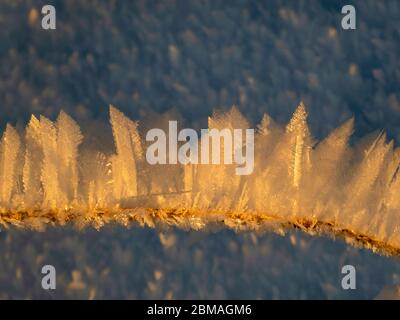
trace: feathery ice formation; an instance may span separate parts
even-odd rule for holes
[[[115,147],[109,154],[82,148],[83,136],[77,123],[62,111],[54,123],[45,117],[32,117],[24,132],[18,132],[12,125],[7,125],[0,144],[0,222],[5,228],[11,225],[41,230],[47,225],[72,223],[79,227],[92,225],[97,228],[112,222],[128,226],[134,223],[147,226],[166,225],[189,229],[209,229],[227,227],[237,230],[274,231],[281,232],[294,227],[312,234],[340,235],[355,245],[361,245],[386,254],[400,254],[400,172],[400,150],[387,141],[384,133],[372,134],[362,139],[353,147],[348,144],[353,130],[353,119],[349,120],[319,143],[313,139],[306,123],[307,113],[302,102],[286,127],[278,126],[266,113],[258,126],[255,141],[255,165],[253,174],[246,176],[235,175],[235,165],[149,165],[144,156],[145,142],[139,134],[138,123],[131,120],[114,107],[110,106],[110,117]],[[209,118],[209,128],[248,129],[250,123],[233,107],[229,112],[215,114]]]

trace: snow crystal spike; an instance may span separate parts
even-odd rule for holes
[[[121,112],[110,104],[110,118],[117,152],[113,160],[113,174],[119,178],[114,181],[117,185],[116,188],[119,200],[120,199],[138,196],[137,175],[137,164],[138,158],[141,158],[141,149],[139,135],[137,128],[137,124],[128,118]]]
[[[7,123],[6,129],[1,139],[0,149],[1,151],[1,157],[0,164],[1,162],[0,180],[1,192],[0,199],[4,206],[8,207],[12,196],[15,189],[16,179],[16,166],[17,156],[19,152],[20,144],[20,138],[17,132],[14,127]]]
[[[300,102],[299,106],[298,106],[293,114],[291,119],[289,123],[285,129],[289,132],[293,132],[299,129],[299,128],[303,128],[306,123],[306,122],[308,115],[306,109],[306,108],[303,102]]]

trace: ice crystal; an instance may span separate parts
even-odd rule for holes
[[[107,223],[116,222],[128,226],[132,223],[153,227],[162,224],[197,230],[218,227],[228,227],[237,230],[273,230],[279,232],[288,228],[299,228],[309,233],[320,233],[343,236],[353,243],[395,254],[400,253],[400,201],[398,195],[400,188],[400,150],[387,140],[383,131],[368,135],[353,146],[349,142],[354,122],[351,118],[320,142],[314,140],[307,124],[306,107],[301,103],[286,127],[276,124],[266,113],[258,126],[255,141],[255,168],[252,174],[245,176],[236,175],[233,164],[178,164],[172,169],[167,165],[150,166],[144,159],[144,144],[139,133],[139,123],[131,120],[114,107],[110,106],[110,117],[115,149],[105,153],[82,146],[84,138],[77,123],[63,111],[54,123],[45,117],[32,117],[23,135],[10,125],[7,125],[0,144],[0,223],[5,226],[14,225],[25,228],[41,229],[48,224],[75,223],[79,228],[89,224],[99,228]],[[251,125],[235,107],[226,113],[218,112],[209,118],[209,129],[247,129]],[[223,153],[224,144],[221,144],[221,157]]]

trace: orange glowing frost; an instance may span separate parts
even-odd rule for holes
[[[151,227],[166,225],[187,229],[206,230],[228,227],[235,230],[272,231],[283,233],[288,229],[297,228],[311,234],[339,235],[355,245],[360,245],[385,254],[400,254],[400,198],[399,149],[393,147],[393,142],[387,143],[385,133],[366,136],[352,148],[348,142],[353,130],[353,119],[348,120],[322,141],[317,142],[312,138],[306,122],[307,115],[304,105],[300,104],[286,128],[279,126],[266,114],[257,129],[255,140],[255,164],[253,174],[245,176],[235,175],[235,165],[184,165],[150,166],[146,161],[143,138],[139,135],[138,123],[129,119],[114,107],[110,107],[110,116],[116,150],[107,154],[83,148],[81,144],[84,138],[77,123],[62,111],[55,123],[44,117],[32,117],[22,137],[12,125],[7,126],[1,142],[0,183],[0,223],[6,227],[12,225],[23,228],[43,229],[47,225],[60,225],[71,223],[81,228],[90,225],[99,228],[108,223],[117,223],[127,226],[134,224]],[[249,128],[249,122],[233,107],[229,112],[215,114],[209,118],[209,128]]]

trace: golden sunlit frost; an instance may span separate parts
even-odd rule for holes
[[[253,230],[262,232],[268,230],[281,233],[294,228],[313,234],[344,237],[349,242],[388,254],[400,254],[400,235],[398,231],[400,212],[400,177],[399,173],[400,151],[387,141],[384,132],[372,134],[360,140],[354,147],[349,145],[349,138],[353,131],[353,118],[347,121],[320,142],[314,140],[307,125],[307,111],[302,102],[286,127],[280,126],[265,114],[255,136],[255,157],[254,172],[246,176],[235,175],[235,164],[220,165],[192,164],[161,165],[149,166],[144,156],[145,140],[139,133],[140,126],[114,107],[110,106],[110,117],[115,149],[108,152],[94,150],[81,143],[85,140],[77,123],[63,111],[55,122],[43,117],[32,117],[23,134],[8,124],[1,140],[0,151],[0,223],[6,227],[13,226],[42,230],[48,225],[75,224],[79,229],[89,225],[99,228],[108,223],[117,223],[127,226],[134,224],[151,227],[162,226],[173,226],[189,230],[213,230],[226,227],[238,231]],[[221,130],[248,129],[250,124],[235,107],[225,113],[215,113],[209,120],[209,127]]]

